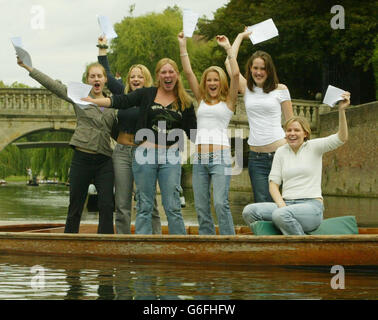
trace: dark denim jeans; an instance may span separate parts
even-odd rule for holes
[[[94,184],[98,193],[99,221],[98,228],[98,233],[105,234],[110,234],[114,233],[113,220],[114,203],[113,192],[114,178],[112,158],[104,155],[87,153],[75,150],[70,168],[70,200],[64,233],[78,233],[80,224],[81,217],[88,191],[89,184],[92,183]]]
[[[248,166],[249,174],[254,195],[254,202],[273,202],[269,192],[269,182],[268,180],[272,165],[274,154],[274,152],[268,153],[264,153],[249,151]]]

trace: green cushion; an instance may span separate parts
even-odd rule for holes
[[[329,235],[352,234],[358,234],[358,229],[357,222],[354,216],[343,216],[341,217],[329,218],[322,221],[319,227],[315,230],[308,234],[315,235]]]
[[[314,235],[328,235],[351,234],[358,234],[358,228],[356,220],[354,216],[343,216],[341,217],[329,218],[322,221],[320,225],[317,229],[313,231],[307,234]],[[281,231],[275,227],[275,225],[270,221],[257,221],[250,224],[250,227],[254,235],[282,235]]]
[[[254,235],[282,235],[281,231],[275,227],[275,225],[270,221],[257,221],[250,224],[250,227]]]

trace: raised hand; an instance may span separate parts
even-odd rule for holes
[[[339,110],[343,110],[350,105],[350,96],[351,96],[350,92],[347,92],[347,91],[341,95],[343,99],[343,100],[338,103],[338,106]]]
[[[242,38],[243,39],[248,39],[249,37],[252,33],[252,31],[248,31],[248,27],[245,27],[244,30],[244,32],[242,32],[239,34]]]
[[[30,72],[32,71],[32,68],[31,68],[23,63],[23,62],[17,55],[17,63],[19,66],[24,68]]]
[[[185,37],[183,32],[181,31],[178,35],[178,39],[180,47],[181,47],[185,48],[186,46],[186,37]]]
[[[101,45],[107,45],[107,40],[105,36],[100,36],[98,39],[98,44]]]
[[[230,43],[228,39],[225,35],[217,35],[216,38],[216,40],[218,44],[219,45],[226,49],[226,50],[231,47]]]

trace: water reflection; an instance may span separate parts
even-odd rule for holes
[[[26,185],[18,183],[19,184],[10,184],[0,187],[0,221],[29,221],[38,222],[42,221],[59,222],[64,222],[66,218],[68,203],[69,192],[67,187],[62,185],[41,185],[38,187],[27,187]],[[351,215],[356,216],[357,221],[360,226],[365,226],[378,227],[378,198],[327,197],[324,197],[325,207],[324,218],[346,215]],[[197,225],[198,223],[194,207],[192,190],[185,190],[186,206],[182,211],[186,225]],[[230,201],[230,206],[235,225],[245,225],[241,213],[244,207],[248,203],[237,203],[234,201]],[[98,213],[83,212],[82,221],[93,223],[98,223]],[[161,205],[160,196],[158,199],[162,222],[167,223],[163,208]],[[135,220],[135,210],[132,211],[132,219]],[[214,218],[216,222],[216,219],[213,209]]]
[[[263,299],[378,299],[378,275],[377,270],[346,269],[345,290],[333,290],[330,285],[332,275],[329,268],[316,269],[310,268],[259,267],[241,266],[157,263],[138,262],[134,261],[85,259],[74,258],[0,255],[0,299],[42,299],[93,300],[215,300],[244,299],[248,300]],[[41,290],[33,289],[31,282],[32,278],[31,267],[37,265],[44,266],[45,284]]]

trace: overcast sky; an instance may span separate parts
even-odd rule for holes
[[[33,86],[40,86],[37,82],[29,77],[27,71],[17,65],[15,53],[10,38],[19,35],[22,39],[24,48],[30,53],[34,67],[39,69],[55,79],[60,79],[64,83],[71,81],[80,81],[86,64],[97,60],[98,49],[95,47],[100,31],[97,21],[96,14],[106,15],[112,23],[120,22],[124,17],[129,15],[130,5],[135,4],[134,17],[153,12],[159,13],[169,6],[176,5],[181,8],[189,8],[201,15],[205,15],[211,19],[215,11],[229,2],[229,0],[84,0],[0,0],[0,41],[1,45],[0,56],[1,65],[0,70],[0,79],[8,85],[16,81]]]

